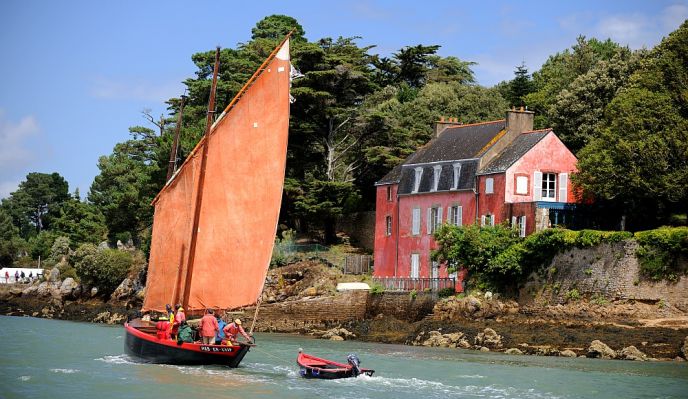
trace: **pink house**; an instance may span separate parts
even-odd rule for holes
[[[437,122],[435,137],[377,182],[376,215],[374,261],[374,277],[427,278],[448,277],[446,265],[440,265],[430,259],[430,252],[437,247],[432,235],[441,223],[495,225],[505,222],[518,228],[521,235],[525,236],[554,224],[565,224],[575,201],[572,191],[570,176],[576,169],[577,160],[551,129],[533,130],[533,112],[524,110],[511,110],[503,120],[464,125],[453,119]]]

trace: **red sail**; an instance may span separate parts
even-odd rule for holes
[[[188,310],[208,308],[233,309],[255,303],[261,292],[272,252],[281,201],[286,159],[290,97],[289,93],[290,77],[289,40],[287,39],[273,53],[220,117],[207,137],[202,139],[177,173],[154,200],[155,211],[144,310],[164,311],[166,304],[180,302],[185,290],[189,291]],[[195,254],[189,286],[185,286],[194,211],[198,189],[203,191]],[[208,150],[204,187],[198,187],[202,149],[206,144]]]

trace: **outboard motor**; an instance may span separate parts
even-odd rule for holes
[[[347,356],[347,362],[352,366],[352,370],[355,377],[356,377],[361,374],[360,364],[360,360],[356,354],[352,353]]]

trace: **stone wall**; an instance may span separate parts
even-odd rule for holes
[[[347,215],[341,218],[337,222],[337,231],[341,231],[345,233],[350,237],[352,244],[373,252],[374,246],[375,220],[375,214],[374,210],[369,212],[363,212]]]
[[[415,299],[409,292],[385,292],[377,294],[371,294],[368,303],[366,314],[366,318],[371,319],[380,314],[387,316],[391,316],[402,321],[415,322],[420,320],[431,313],[437,300],[437,296],[430,293],[420,292],[416,294]]]
[[[610,244],[602,244],[594,248],[576,249],[569,250],[555,256],[549,268],[545,270],[545,275],[528,284],[525,289],[532,293],[536,287],[545,289],[544,293],[554,301],[563,302],[568,292],[575,289],[585,297],[602,296],[608,299],[632,299],[649,302],[662,302],[676,307],[683,311],[688,311],[688,277],[684,276],[674,283],[666,281],[655,282],[641,276],[639,272],[639,262],[636,256],[638,245],[635,240],[627,240],[622,242]]]
[[[348,321],[361,320],[365,317],[368,295],[368,291],[348,291],[333,296],[305,298],[294,301],[266,304],[262,305],[259,310],[258,319],[255,329],[259,331],[292,332],[313,328],[322,329]],[[246,308],[244,314],[246,324],[250,325],[254,312],[254,308]]]

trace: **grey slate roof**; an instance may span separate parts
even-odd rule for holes
[[[499,120],[495,121],[461,126],[449,127],[442,132],[439,137],[435,138],[419,149],[405,160],[402,165],[421,164],[472,159],[477,158],[481,155],[481,151],[496,136],[505,128],[506,120]],[[397,183],[402,179],[401,164],[397,166],[375,184],[379,185]],[[449,172],[454,173],[450,164]],[[424,181],[427,173],[424,171],[423,176]],[[432,172],[432,167],[430,167],[430,177]],[[442,175],[446,172],[443,168]],[[475,173],[474,167],[471,173]]]
[[[400,178],[399,185],[398,194],[408,194],[412,193],[414,182],[416,167],[422,167],[423,171],[418,192],[430,192],[433,183],[434,175],[434,166],[441,165],[442,167],[437,191],[447,191],[451,190],[453,183],[453,166],[455,162],[451,161],[447,162],[422,165],[403,165]],[[474,188],[476,170],[478,163],[478,159],[460,161],[461,167],[458,187],[457,190],[464,190]]]
[[[546,129],[548,130],[522,133],[487,165],[476,173],[480,175],[485,174],[499,173],[504,172],[534,146],[551,131],[551,129]]]

